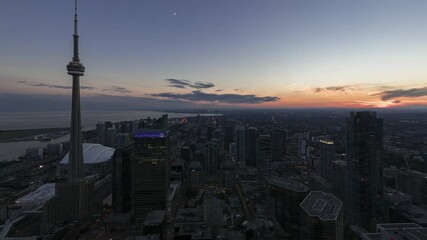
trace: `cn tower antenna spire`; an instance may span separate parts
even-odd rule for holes
[[[78,34],[78,26],[77,9],[77,0],[75,0],[75,9],[74,26],[74,32],[73,36],[74,40],[74,50],[73,61],[77,61],[78,62],[80,61],[79,57],[78,42],[79,35]]]

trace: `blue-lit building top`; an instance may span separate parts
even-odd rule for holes
[[[134,134],[134,138],[140,139],[143,138],[166,138],[167,136],[167,132],[162,130],[143,130],[145,131],[141,131]]]

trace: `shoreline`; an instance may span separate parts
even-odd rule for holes
[[[26,130],[31,131],[35,129],[64,128],[69,128],[70,124],[70,112],[64,110],[64,111],[19,112],[9,112],[0,116],[0,132],[5,131],[9,131]],[[148,118],[149,117],[156,118],[160,117],[164,114],[168,114],[169,118],[172,119],[186,117],[194,117],[198,115],[202,116],[211,115],[216,115],[218,114],[204,112],[196,113],[189,112],[183,113],[179,112],[155,111],[133,110],[95,110],[93,111],[82,111],[82,126],[84,130],[90,130],[95,128],[97,123],[102,122],[109,121],[113,122],[130,121]]]
[[[44,140],[40,139],[35,138],[38,136],[42,136],[51,134],[54,136],[48,136],[52,139],[56,139],[63,136],[67,134],[63,132],[69,132],[69,127],[66,128],[40,128],[28,129],[6,130],[0,130],[0,143],[14,142],[29,141],[42,141]],[[59,135],[55,134],[57,133],[62,133]]]

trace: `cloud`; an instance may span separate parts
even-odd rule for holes
[[[217,89],[219,90],[215,90],[215,92],[222,92],[224,90],[221,89]]]
[[[56,85],[42,83],[36,82],[22,81],[18,81],[18,83],[26,85],[26,86],[39,87],[53,88],[58,89],[72,89],[72,86],[68,86]],[[82,86],[79,88],[86,90],[91,90],[96,89],[95,87],[83,86]]]
[[[315,88],[314,91],[316,93],[322,92],[326,90],[323,88]]]
[[[421,88],[401,89],[389,90],[374,94],[372,95],[375,96],[380,96],[383,101],[394,99],[400,97],[407,97],[411,98],[427,96],[427,87],[421,87]]]
[[[103,89],[102,91],[107,92],[111,92],[111,93],[115,92],[122,93],[129,93],[133,91],[126,89],[128,88],[117,86],[111,86],[111,87],[107,89]]]
[[[116,86],[112,86],[111,89],[113,91],[123,93],[130,93],[131,91],[123,87]]]
[[[321,88],[322,87],[317,87],[312,90],[316,93],[318,93],[327,91],[336,92],[345,92],[349,90],[355,90],[360,89],[360,87],[356,85],[344,85],[340,86],[332,86]]]
[[[326,90],[331,91],[346,91],[346,88],[348,87],[344,86],[329,86],[331,87],[326,87]]]
[[[170,84],[167,86],[178,88],[184,89],[187,88],[183,85],[178,85]]]
[[[201,81],[194,82],[194,83],[188,80],[172,79],[166,79],[164,80],[169,82],[169,84],[168,86],[182,89],[189,88],[200,89],[204,89],[211,88],[215,86],[213,83],[207,82],[199,82]]]
[[[151,94],[151,96],[156,97],[160,97],[170,99],[192,101],[199,101],[212,102],[232,104],[255,104],[269,102],[274,102],[280,100],[280,98],[272,96],[260,97],[253,95],[226,94],[220,94],[206,93],[199,91],[194,91],[190,93],[181,94],[175,93],[163,93]]]

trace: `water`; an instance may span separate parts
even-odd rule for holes
[[[70,111],[48,111],[44,112],[0,112],[0,130],[32,129],[43,128],[69,127],[71,118]],[[159,112],[154,111],[134,110],[95,110],[91,111],[82,111],[82,127],[86,129],[93,129],[98,122],[110,121],[112,122],[127,121],[140,119],[144,119],[149,117],[154,118],[160,117],[164,114],[168,114],[169,119],[170,118],[191,117],[197,114],[183,113]]]
[[[28,141],[10,142],[0,143],[0,161],[5,161],[18,160],[18,156],[19,157],[26,154],[26,149],[29,148],[36,148],[45,147],[48,145],[46,144],[55,143],[59,143],[67,141],[69,141],[69,134],[67,134],[57,139],[50,141]]]
[[[29,129],[45,128],[68,127],[70,126],[70,120],[71,116],[69,111],[51,111],[49,112],[2,112],[0,115],[0,130]],[[97,110],[93,111],[82,111],[82,126],[86,129],[91,129],[95,128],[97,123],[107,121],[115,122],[135,120],[149,118],[147,117],[156,118],[160,117],[164,114],[168,114],[168,118],[176,118],[196,116],[198,114],[182,113],[158,112],[154,111],[132,110]],[[66,141],[69,141],[69,134],[49,142],[31,141],[11,142],[0,143],[0,161],[9,161],[14,159],[18,159],[19,156],[25,155],[27,148],[46,147],[47,144],[52,143],[58,143]]]

